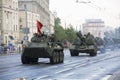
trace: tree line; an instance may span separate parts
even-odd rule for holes
[[[55,26],[54,27],[55,31],[54,35],[55,33],[55,38],[58,40],[62,41],[66,41],[73,42],[73,40],[74,40],[76,36],[76,32],[71,24],[70,26],[69,24],[68,28],[64,29],[62,25],[61,27],[61,21],[59,17],[58,17],[56,18],[55,19]]]

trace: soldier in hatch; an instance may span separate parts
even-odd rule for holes
[[[49,37],[50,42],[55,42],[55,35],[53,34],[51,34],[50,39]]]
[[[81,40],[81,44],[79,45],[85,45],[86,41],[85,43],[85,38],[82,34],[80,30],[78,33],[76,33],[80,40]]]
[[[89,31],[88,34],[86,36],[86,42],[88,45],[95,44],[96,44],[94,36],[92,34],[91,35]]]

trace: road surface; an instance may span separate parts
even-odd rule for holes
[[[120,50],[118,49],[116,49],[113,51],[108,50],[106,53],[102,54],[103,53],[98,53],[98,55],[94,57],[91,57],[87,54],[79,54],[79,56],[73,57],[71,57],[68,49],[65,49],[64,52],[65,55],[64,62],[63,64],[59,64],[53,65],[49,64],[49,59],[45,58],[40,58],[38,64],[31,64],[23,65],[21,62],[21,54],[16,54],[18,53],[11,55],[4,55],[0,56],[0,80],[18,80],[19,78],[23,78],[26,80],[39,80],[43,79],[58,80],[77,80],[75,79],[82,80],[107,80],[112,74],[118,70],[120,70]]]

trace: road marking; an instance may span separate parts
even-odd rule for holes
[[[71,68],[66,68],[68,69],[64,69],[56,72],[56,74],[65,72],[73,69]]]
[[[108,75],[104,77],[100,80],[108,80],[111,76],[112,75]]]
[[[16,79],[12,79],[15,80],[28,80],[24,78],[18,78]]]
[[[44,76],[40,76],[36,78],[32,79],[33,80],[39,80],[46,77],[49,77],[49,75],[42,75]]]

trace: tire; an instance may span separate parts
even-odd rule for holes
[[[22,65],[23,64],[29,64],[30,62],[30,58],[27,57],[22,55],[21,58]]]
[[[80,54],[77,52],[70,52],[71,56],[78,56]]]
[[[56,64],[57,60],[55,50],[50,58],[50,64]]]
[[[70,51],[71,56],[74,56],[74,51]]]
[[[65,62],[64,61],[64,54],[61,50],[59,57],[60,64],[61,63]]]
[[[90,51],[90,56],[96,56],[97,55],[97,51],[95,50],[91,52]]]
[[[38,64],[38,58],[30,58],[30,62],[34,64]]]
[[[77,52],[76,51],[75,56],[78,56],[80,54]]]
[[[55,52],[56,54],[56,64],[61,62],[59,61],[60,59],[59,60],[60,56],[59,58],[60,52]]]

